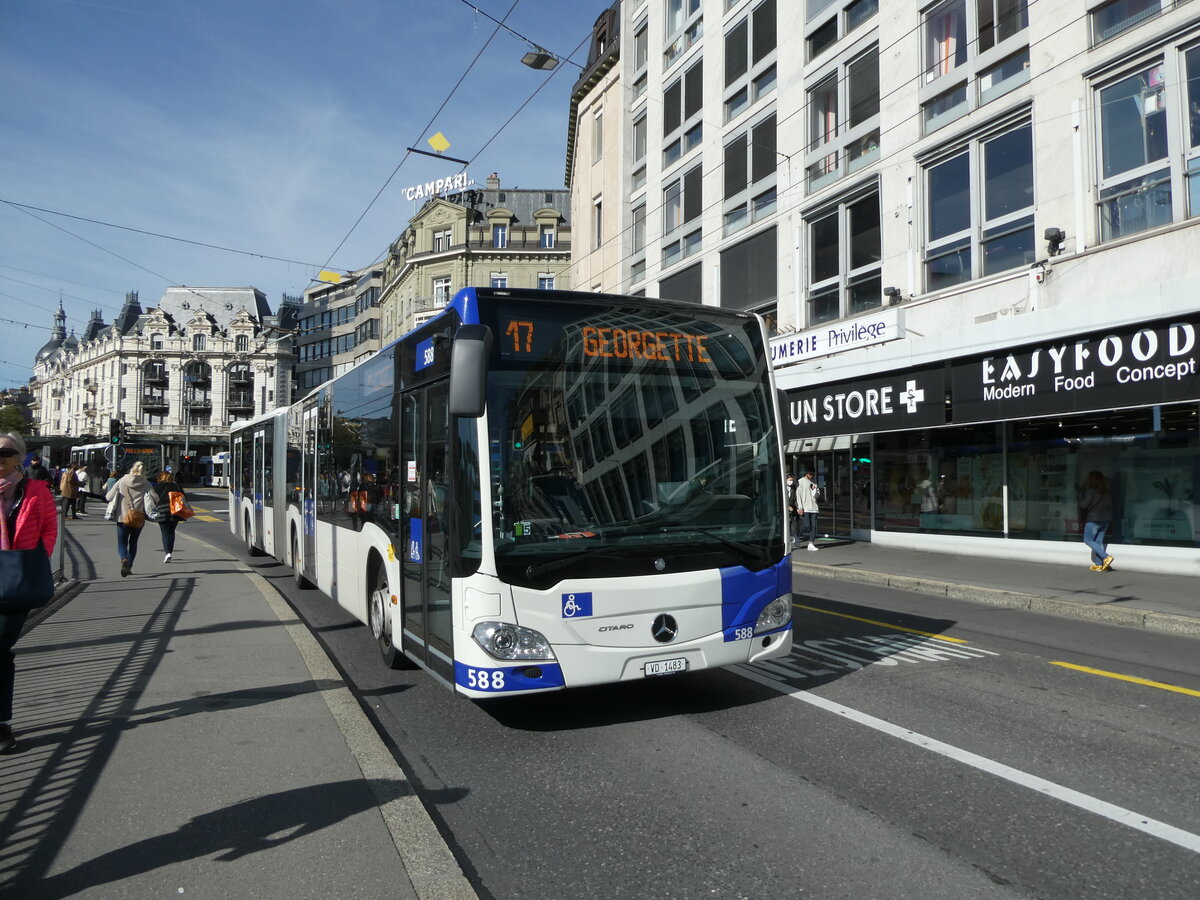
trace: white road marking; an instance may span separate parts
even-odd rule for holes
[[[748,679],[821,709],[1021,786],[1150,835],[1196,853],[1200,853],[1200,836],[1146,816],[1074,790],[872,716],[778,681],[749,666],[737,666],[734,670]]]

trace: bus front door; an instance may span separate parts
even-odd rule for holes
[[[444,382],[407,392],[402,399],[401,428],[402,537],[403,648],[405,653],[449,681],[454,681],[453,664],[450,568],[447,556],[449,545],[446,529],[446,504],[449,488],[450,419],[447,405],[448,383]]]

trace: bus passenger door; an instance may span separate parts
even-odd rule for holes
[[[264,432],[261,428],[255,430],[253,437],[253,471],[252,475],[253,483],[252,493],[253,501],[253,529],[252,533],[255,543],[260,547],[265,546],[264,531],[264,471],[265,463],[264,440]]]
[[[448,680],[453,681],[452,615],[446,513],[450,477],[449,450],[448,382],[443,382],[408,392],[402,399],[400,456],[402,492],[401,533],[404,541],[402,554],[403,646],[405,652]]]
[[[318,415],[315,401],[309,401],[303,411],[303,451],[300,478],[302,547],[301,560],[302,564],[298,569],[303,576],[316,583],[316,529],[315,524],[316,502],[319,488],[317,473],[319,463],[318,448]],[[297,568],[295,560],[292,567]]]

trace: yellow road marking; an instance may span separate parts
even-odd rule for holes
[[[215,517],[204,515],[195,515],[194,518],[196,521],[215,522],[221,522],[222,520]]]
[[[1200,697],[1200,691],[1194,690],[1141,678],[1078,665],[1060,661],[1050,661],[1050,664],[1086,673],[1115,679],[1183,694],[1191,696]]]
[[[912,633],[943,641],[961,644],[970,643],[965,640],[905,627],[882,621],[868,619],[824,609],[794,603],[793,607],[848,619],[878,626],[882,626],[894,630]]]

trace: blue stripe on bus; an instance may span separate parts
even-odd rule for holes
[[[758,572],[753,572],[739,566],[720,569],[722,584],[722,626],[725,643],[745,637],[744,629],[754,627],[763,609],[776,598],[791,593],[791,572],[790,559],[786,557],[778,563]]]
[[[502,693],[560,687],[566,686],[560,664],[547,662],[531,662],[517,666],[488,668],[468,666],[455,660],[455,682],[462,687],[488,693]],[[540,671],[540,677],[531,677],[528,673],[532,670]]]

